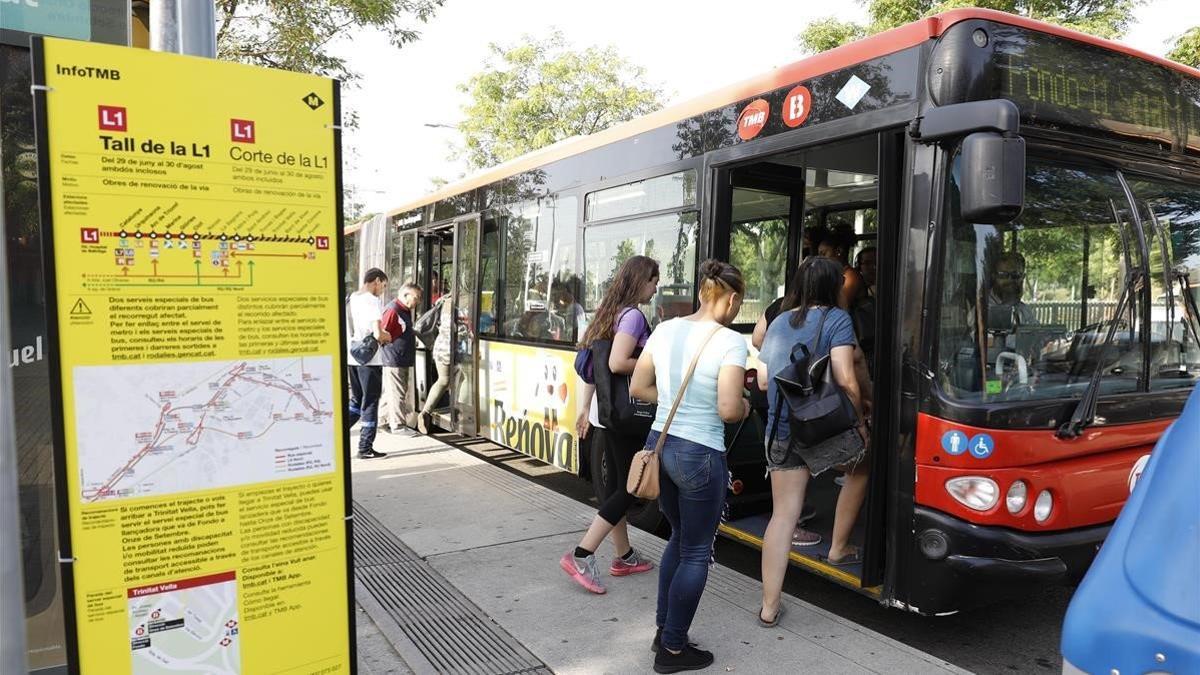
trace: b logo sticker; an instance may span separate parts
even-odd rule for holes
[[[784,123],[791,128],[797,127],[804,123],[810,113],[812,100],[810,90],[802,85],[794,88],[784,97],[782,115]]]

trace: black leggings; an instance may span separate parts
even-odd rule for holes
[[[605,429],[593,428],[592,443],[601,443],[601,450],[609,466],[615,470],[616,479],[609,489],[604,501],[599,509],[598,515],[607,522],[614,526],[623,519],[630,508],[638,499],[634,496],[628,493],[626,489],[629,471],[634,455],[642,448],[642,443],[635,438],[613,433]]]

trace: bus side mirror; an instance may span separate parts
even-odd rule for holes
[[[961,154],[960,193],[961,215],[964,222],[994,224],[1010,222],[1019,215],[1023,207],[1025,172],[1025,145],[1022,137],[993,132],[977,132],[966,135],[962,143]]]

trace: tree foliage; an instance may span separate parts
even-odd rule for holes
[[[335,41],[357,30],[365,29],[382,31],[396,48],[419,38],[414,24],[428,21],[445,0],[214,0],[217,25],[218,58],[280,69],[317,74],[349,82],[358,78],[345,59],[331,51]]]
[[[458,152],[472,168],[488,167],[573,136],[596,133],[612,125],[654,111],[660,107],[661,90],[646,81],[643,69],[627,61],[612,47],[590,47],[581,51],[570,49],[561,33],[556,31],[543,41],[526,36],[516,45],[489,44],[490,53],[485,68],[459,87],[471,100],[463,109],[464,120],[458,125],[464,141]]]
[[[1132,22],[1134,9],[1145,0],[859,0],[867,9],[868,21],[865,25],[837,20],[831,17],[817,20],[810,24],[797,38],[801,48],[808,52],[823,51],[857,39],[903,25],[927,16],[953,9],[969,7],[992,9],[1063,26],[1105,38],[1118,38],[1125,34]]]
[[[857,40],[867,35],[866,27],[851,21],[842,21],[834,17],[827,17],[811,22],[800,34],[797,38],[806,54],[827,51],[843,44]]]
[[[1200,68],[1200,26],[1194,26],[1175,39],[1172,48],[1167,54],[1167,58],[1194,67]]]

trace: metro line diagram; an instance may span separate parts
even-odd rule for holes
[[[78,426],[80,497],[85,502],[174,493],[323,473],[333,469],[332,359],[327,356],[260,360],[142,365],[80,367],[75,370],[76,389],[90,387],[94,393],[79,403]],[[104,433],[95,433],[96,420],[104,421]]]
[[[83,275],[84,281],[138,287],[254,287],[255,260],[288,259],[294,261],[315,261],[319,252],[331,250],[330,237],[310,234],[281,234],[229,232],[177,232],[166,229],[102,230],[98,228],[81,228],[80,245],[86,250],[96,251],[100,247],[113,258],[109,271],[97,272],[95,266]]]

